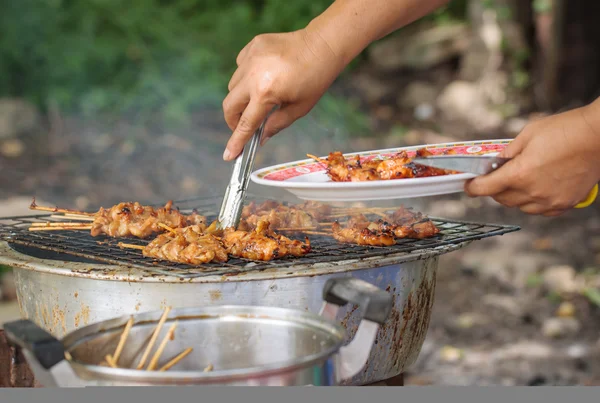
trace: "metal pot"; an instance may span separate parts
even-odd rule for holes
[[[163,356],[171,357],[191,346],[194,352],[168,371],[147,371],[134,369],[162,313],[158,311],[133,315],[134,323],[119,362],[128,368],[112,368],[99,365],[105,355],[115,350],[129,315],[93,324],[71,333],[60,341],[28,319],[4,324],[4,329],[9,342],[21,348],[37,379],[44,386],[74,387],[82,386],[206,385],[211,384],[228,385],[297,386],[301,385],[330,386],[355,376],[364,366],[380,326],[387,319],[392,307],[392,295],[366,282],[353,278],[329,278],[323,289],[323,303],[320,315],[291,309],[269,307],[227,306],[180,308],[172,310],[161,332],[166,333],[169,322],[178,321],[178,327],[174,340],[169,342]],[[342,326],[334,324],[339,308],[349,303],[359,308],[362,320],[352,341],[344,347],[345,332]],[[208,362],[215,366],[212,372],[203,372]]]

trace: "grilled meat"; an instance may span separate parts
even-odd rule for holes
[[[265,220],[260,220],[253,231],[236,230],[229,228],[224,231],[223,242],[229,254],[233,256],[254,260],[266,261],[284,257],[289,255],[298,257],[305,255],[310,252],[310,243],[307,237],[305,244],[297,240],[292,240],[281,235],[276,234],[270,229],[269,222]]]
[[[332,226],[334,238],[341,242],[375,246],[388,246],[394,244],[396,239],[410,238],[415,239],[423,239],[432,237],[438,234],[440,231],[433,222],[420,213],[416,213],[408,209],[401,207],[392,214],[375,221],[371,221],[363,214],[352,216],[348,221],[345,228],[342,228],[340,224],[336,222]]]
[[[344,243],[350,243],[359,245],[378,246],[390,246],[395,244],[395,240],[392,234],[369,229],[367,226],[361,229],[352,227],[346,228],[342,228],[338,222],[332,224],[333,237],[338,241]]]
[[[172,228],[182,228],[191,225],[196,225],[206,228],[206,217],[200,215],[195,212],[188,216],[182,214],[176,209],[172,209],[172,201],[168,201],[163,208],[155,208],[148,206],[144,206],[137,202],[126,202],[120,203],[108,209],[101,208],[94,216],[94,220],[92,223],[91,236],[97,236],[103,234],[113,237],[121,237],[132,236],[140,238],[146,238],[155,234],[164,232],[164,229],[157,224],[163,224]]]
[[[271,229],[286,228],[304,228],[316,226],[318,222],[331,213],[331,207],[325,204],[314,202],[308,202],[294,206],[287,206],[271,200],[269,200],[257,206],[254,202],[243,208],[242,217],[238,230],[249,231],[257,227],[259,221],[268,221]]]
[[[207,263],[214,261],[221,262],[226,262],[228,259],[228,254],[220,239],[212,234],[207,234],[203,233],[204,227],[201,225],[194,225],[183,228],[177,228],[174,233],[168,232],[158,236],[147,245],[142,252],[145,257],[157,258],[174,262],[195,265]]]
[[[378,180],[386,180],[408,178],[418,178],[453,174],[457,172],[415,164],[405,151],[400,152],[388,159],[384,160],[379,160],[361,161],[359,156],[346,158],[341,152],[337,151],[329,154],[326,162],[328,175],[333,181],[340,182],[356,182]],[[433,155],[427,149],[419,149],[417,155],[422,156]],[[455,154],[451,150],[445,154]]]

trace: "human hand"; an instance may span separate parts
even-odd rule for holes
[[[226,161],[235,159],[275,105],[281,106],[269,118],[264,130],[262,144],[277,133],[308,113],[323,95],[343,69],[345,65],[319,34],[307,28],[295,32],[258,35],[239,54],[236,61],[238,66],[228,86],[230,92],[223,102],[223,107],[226,123],[233,132],[223,156]]]
[[[499,156],[513,159],[496,171],[469,181],[464,188],[469,196],[490,196],[499,203],[509,207],[517,207],[522,211],[529,214],[540,214],[546,216],[557,216],[574,207],[583,200],[600,179],[600,99],[593,104],[532,122],[507,146]]]

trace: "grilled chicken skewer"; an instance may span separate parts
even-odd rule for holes
[[[202,227],[197,225],[176,229],[169,228],[167,233],[162,234],[145,246],[118,243],[122,247],[141,250],[144,256],[185,264],[198,265],[213,262],[226,262],[230,256],[254,260],[267,261],[288,256],[303,256],[310,252],[310,243],[307,238],[305,243],[277,234],[270,230],[268,221],[259,221],[255,230],[249,231],[235,230],[231,228],[225,229],[222,237],[212,234],[204,233]]]
[[[308,156],[327,166],[327,175],[335,182],[357,182],[379,180],[386,180],[408,178],[418,178],[453,174],[457,172],[434,168],[415,164],[405,151],[401,151],[391,158],[384,160],[376,160],[362,161],[359,155],[352,157],[345,157],[341,152],[337,151],[329,154],[328,158],[324,160],[309,154]],[[422,156],[433,155],[427,149],[421,149],[417,151],[417,156]]]
[[[173,228],[182,228],[192,225],[202,226],[204,231],[207,227],[206,217],[194,212],[189,215],[185,215],[172,207],[173,201],[167,202],[164,207],[156,208],[149,206],[144,206],[137,202],[123,202],[106,209],[102,208],[96,213],[77,212],[72,210],[37,206],[34,200],[30,207],[31,209],[44,211],[61,212],[68,214],[73,218],[77,215],[81,217],[89,217],[90,227],[72,223],[63,223],[65,229],[74,229],[78,227],[82,229],[90,229],[91,236],[105,235],[116,238],[131,236],[143,239],[165,231],[159,224],[163,224]],[[51,230],[42,226],[32,225],[32,227],[40,227],[34,230]],[[60,226],[53,223],[47,226],[57,230]]]
[[[275,234],[270,228],[270,224],[267,220],[262,220],[257,223],[256,228],[252,231],[235,230],[231,228],[225,229],[223,237],[223,242],[226,247],[229,254],[233,256],[254,260],[266,261],[284,257],[289,255],[298,257],[303,256],[310,252],[311,248],[309,239],[305,238],[305,244],[297,240],[292,240],[282,235]]]
[[[311,229],[318,227],[320,222],[331,213],[331,206],[325,204],[314,202],[307,202],[299,205],[287,206],[273,200],[269,200],[257,206],[253,201],[242,210],[242,215],[238,229],[248,231],[256,228],[259,221],[268,221],[272,230],[278,230],[286,228]]]
[[[220,238],[212,234],[207,234],[203,232],[204,228],[199,225],[194,225],[183,228],[176,229],[158,236],[147,245],[142,252],[144,256],[153,258],[194,265],[198,265],[208,263],[213,261],[220,262],[226,262],[228,259],[228,254]]]
[[[392,214],[384,217],[374,222],[370,220],[362,214],[356,215],[350,218],[344,228],[337,222],[332,225],[333,237],[337,240],[344,243],[352,243],[361,245],[382,246],[389,246],[395,244],[395,240],[404,238],[419,239],[429,238],[437,235],[440,231],[433,222],[421,214],[413,212],[408,209],[401,207]]]

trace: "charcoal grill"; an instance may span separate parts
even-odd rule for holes
[[[437,218],[431,219],[442,231],[437,237],[424,240],[403,240],[391,247],[370,247],[342,244],[327,236],[310,236],[313,251],[303,258],[289,258],[267,262],[232,259],[225,264],[207,264],[195,267],[144,258],[139,251],[118,248],[116,239],[89,236],[89,231],[29,232],[28,228],[32,222],[52,221],[50,214],[0,218],[0,264],[13,266],[22,318],[30,319],[59,339],[80,327],[126,314],[162,309],[166,306],[185,307],[222,304],[276,306],[318,312],[324,283],[330,278],[346,275],[367,281],[394,294],[394,304],[390,317],[380,330],[364,370],[349,381],[348,385],[366,385],[399,376],[416,360],[426,335],[435,293],[436,274],[440,255],[457,250],[478,239],[501,235],[519,230],[518,226],[475,223]],[[212,219],[217,217],[220,199],[212,197],[175,202],[182,211],[196,210]],[[354,337],[361,316],[351,308],[340,308],[337,319],[346,330],[348,340]],[[143,244],[148,241],[128,239],[128,243]],[[248,197],[258,202],[263,201],[255,197]]]
[[[287,257],[279,260],[259,262],[236,258],[232,258],[226,263],[211,263],[195,266],[150,259],[142,256],[139,250],[122,249],[116,244],[121,240],[107,237],[92,237],[87,230],[81,230],[54,232],[32,232],[27,229],[35,222],[58,222],[49,214],[31,216],[19,216],[0,219],[0,238],[9,243],[13,249],[35,256],[40,256],[36,249],[53,252],[57,259],[84,262],[99,262],[141,269],[156,273],[183,278],[191,278],[214,275],[233,275],[251,271],[283,268],[293,270],[298,267],[304,269],[319,264],[329,264],[342,265],[350,261],[389,256],[402,257],[404,261],[414,260],[437,253],[447,252],[449,248],[463,243],[516,231],[518,227],[507,225],[494,225],[430,218],[441,231],[441,234],[433,238],[420,240],[412,239],[404,239],[389,247],[371,247],[340,243],[330,236],[310,235],[312,249],[311,253],[303,257]],[[212,222],[216,217],[215,209],[219,200],[215,198],[206,198],[183,201],[176,203],[183,212],[190,212],[195,209],[208,217],[208,222]],[[139,245],[146,245],[150,241],[131,238],[126,242]],[[51,253],[42,253],[41,256],[49,257]],[[182,208],[182,205],[192,205],[192,208]],[[59,256],[66,254],[72,257]]]

